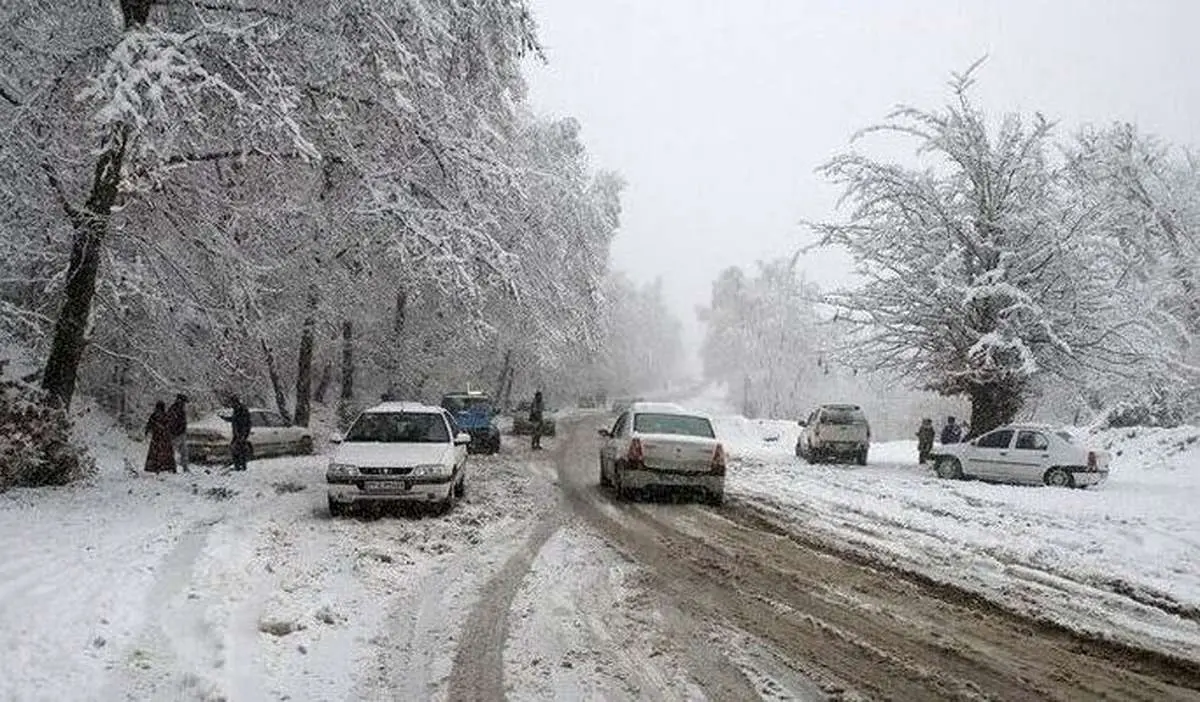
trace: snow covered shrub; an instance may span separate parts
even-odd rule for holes
[[[1145,396],[1128,402],[1123,402],[1110,409],[1103,424],[1103,428],[1120,428],[1140,426],[1172,428],[1187,422],[1190,416],[1194,416],[1195,408],[1195,400],[1187,393],[1181,393],[1162,390],[1150,390]]]
[[[43,392],[31,386],[15,381],[0,381],[0,492],[12,487],[36,487],[50,485],[63,485],[91,475],[95,472],[94,462],[81,448],[72,444],[70,432],[70,422],[65,411],[47,406]]]

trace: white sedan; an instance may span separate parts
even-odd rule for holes
[[[258,408],[250,408],[251,430],[249,438],[251,458],[296,454],[308,455],[313,453],[314,447],[313,437],[309,428],[293,426],[279,412]],[[186,441],[190,459],[199,462],[227,462],[232,460],[230,449],[232,439],[231,408],[223,408],[187,426]]]
[[[448,511],[465,492],[465,474],[470,434],[461,431],[450,414],[441,408],[409,402],[385,402],[361,413],[344,437],[334,439],[339,445],[327,469],[326,478],[330,515],[338,516],[357,503],[404,502],[437,505]]]
[[[936,446],[931,454],[937,476],[949,479],[976,478],[993,481],[1081,488],[1098,484],[1107,479],[1111,457],[1107,452],[1083,446],[1069,433],[1043,425],[1029,424],[1014,424],[1001,427],[968,442]]]

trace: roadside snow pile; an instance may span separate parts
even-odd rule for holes
[[[1200,429],[1112,429],[1087,441],[1110,450],[1114,455],[1110,480],[1101,487],[1083,491],[939,480],[929,468],[916,465],[915,440],[872,445],[869,466],[808,465],[787,452],[748,441],[734,446],[733,453],[743,458],[731,467],[728,492],[751,500],[798,528],[803,535],[860,552],[869,558],[977,592],[1012,608],[1080,630],[1117,638],[1200,661],[1200,537]],[[736,426],[736,420],[723,420],[722,426]]]

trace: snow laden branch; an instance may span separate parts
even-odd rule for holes
[[[814,224],[823,244],[843,247],[853,255],[864,284],[831,294],[828,300],[854,317],[870,321],[857,329],[855,361],[859,366],[901,374],[920,387],[971,398],[973,431],[984,431],[1012,418],[1048,376],[1075,383],[1081,375],[1097,373],[1121,374],[1153,362],[1138,350],[1138,340],[1156,331],[1152,320],[1131,314],[1125,290],[1113,285],[1105,267],[1120,254],[1102,212],[1083,201],[1071,187],[1064,165],[1053,161],[1052,124],[1039,114],[1028,122],[1016,115],[1005,116],[994,131],[970,99],[971,72],[954,81],[952,102],[937,112],[903,106],[884,123],[860,132],[857,139],[889,135],[915,140],[916,167],[883,162],[857,152],[834,158],[821,171],[843,189],[842,204],[849,206],[846,222]]]

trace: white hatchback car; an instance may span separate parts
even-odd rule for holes
[[[1004,482],[1028,484],[1042,484],[1061,487],[1085,487],[1098,484],[1107,479],[1110,454],[1081,445],[1071,434],[1045,425],[1027,424],[1014,424],[1001,427],[968,442],[935,446],[931,454],[937,476],[956,480],[967,477]]]
[[[470,435],[458,429],[452,416],[442,408],[409,402],[386,402],[364,411],[340,440],[334,440],[339,444],[327,469],[328,504],[331,515],[338,516],[359,502],[399,502],[437,505],[448,511],[465,492],[466,462]]]

